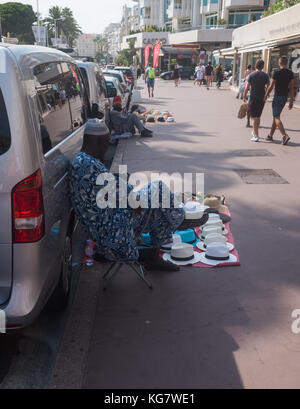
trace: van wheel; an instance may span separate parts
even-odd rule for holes
[[[170,80],[172,78],[168,75],[166,75],[165,78],[165,80]]]
[[[61,267],[61,273],[59,281],[53,293],[48,302],[47,309],[53,311],[58,312],[64,310],[67,306],[69,298],[71,286],[72,276],[72,238],[68,235],[65,240],[64,251]]]

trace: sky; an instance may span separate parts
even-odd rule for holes
[[[48,15],[48,11],[52,6],[69,7],[73,12],[75,17],[84,33],[94,33],[101,34],[105,28],[107,26],[111,23],[116,23],[120,21],[122,16],[122,5],[126,4],[131,7],[134,3],[134,2],[130,0],[39,0],[39,8],[43,18]],[[25,4],[31,4],[35,12],[37,9],[37,0],[15,0],[18,2]],[[13,0],[0,0],[0,3],[5,3]]]

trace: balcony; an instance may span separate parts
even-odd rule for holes
[[[263,8],[264,6],[264,0],[225,0],[225,8],[229,8],[244,7],[246,8],[257,7]]]

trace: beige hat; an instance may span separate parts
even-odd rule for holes
[[[211,195],[210,195],[206,197],[204,201],[204,205],[209,207],[217,209],[220,212],[228,212],[228,210],[227,206],[222,205],[219,198],[215,196]]]

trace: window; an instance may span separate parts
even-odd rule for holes
[[[48,63],[37,66],[34,70],[35,84],[39,109],[40,119],[40,125],[42,145],[44,154],[68,137],[72,132],[86,121],[88,104],[81,78],[76,66],[68,63]]]
[[[3,96],[1,89],[0,90],[0,155],[5,154],[3,153],[7,152],[10,147],[11,143],[11,138],[10,127],[6,108]]]
[[[174,8],[177,9],[182,9],[182,0],[174,0]]]
[[[106,98],[107,92],[105,80],[103,75],[97,68],[96,70],[96,78],[98,86],[98,90],[100,99],[101,100],[104,98]]]
[[[240,13],[242,14],[236,14],[235,17],[235,24],[239,25],[243,25],[248,23],[249,21],[249,15],[247,14]]]
[[[88,96],[90,99],[90,92],[88,78],[87,72],[85,68],[81,67],[80,66],[80,71],[82,75],[83,79],[83,81],[84,81]]]

